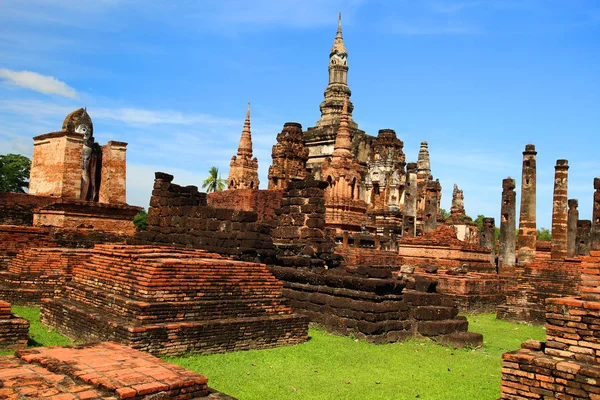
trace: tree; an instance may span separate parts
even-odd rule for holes
[[[474,221],[477,225],[479,232],[483,231],[483,220],[485,217],[485,216],[481,214],[480,213]]]
[[[226,180],[222,179],[216,166],[212,166],[209,170],[209,175],[203,182],[202,188],[206,188],[208,193],[215,192],[224,190],[226,184]]]
[[[29,177],[31,165],[30,159],[24,156],[17,154],[8,154],[6,155],[0,155],[0,192],[8,192],[25,193],[29,185]]]
[[[440,208],[440,213],[444,219],[447,219],[450,215],[450,214],[446,209],[442,208]]]
[[[547,228],[541,228],[537,230],[537,240],[544,241],[550,241],[552,240],[551,231]]]
[[[144,209],[135,216],[133,222],[136,227],[141,230],[145,231],[147,228],[147,213]]]

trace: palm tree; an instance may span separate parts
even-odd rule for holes
[[[222,179],[216,166],[212,166],[209,170],[209,175],[203,182],[202,188],[207,188],[207,192],[214,192],[221,191],[225,188],[226,180]]]

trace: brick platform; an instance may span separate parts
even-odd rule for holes
[[[171,364],[149,355],[115,343],[104,342],[92,345],[85,345],[74,347],[54,347],[30,349],[17,351],[16,356],[0,357],[0,398],[17,399],[25,398],[78,399],[193,399],[198,398],[232,400],[232,398],[208,388],[206,377]]]
[[[4,301],[0,301],[0,349],[4,350],[7,349],[16,349],[25,348],[27,344],[29,336],[29,321],[19,317],[11,313],[11,305]]]
[[[547,338],[546,342],[532,341],[524,342],[520,350],[510,352],[503,354],[502,379],[502,399],[520,400],[533,399],[567,399],[574,400],[587,399],[596,400],[600,399],[600,303],[597,293],[588,289],[597,288],[597,283],[600,279],[600,252],[592,251],[589,257],[584,257],[585,270],[582,269],[581,298],[572,297],[548,299],[546,303],[546,326]]]
[[[429,274],[421,271],[415,273],[415,276],[425,276],[437,280],[437,291],[449,298],[455,303],[461,312],[494,312],[497,306],[505,303],[507,287],[509,280],[496,274],[479,273],[475,272],[461,273],[455,273],[452,271],[445,271],[435,274]]]
[[[73,266],[80,264],[92,254],[86,249],[48,248],[30,248],[22,251],[8,263],[8,271],[0,271],[0,298],[18,305],[40,305],[42,297],[52,298],[60,294],[66,283],[71,280]]]
[[[270,267],[276,276],[284,281],[284,295],[291,300],[292,306],[310,316],[311,321],[333,332],[346,335],[352,334],[374,343],[386,343],[399,341],[418,336],[427,337],[437,341],[457,347],[478,346],[482,343],[482,335],[467,332],[468,324],[466,318],[457,316],[458,310],[452,301],[439,293],[435,293],[433,281],[419,282],[418,287],[411,290],[404,290],[406,282],[392,278],[392,270],[388,268],[358,268],[355,273],[339,270],[310,270],[301,268],[279,267]]]
[[[487,273],[495,273],[495,267],[490,261],[489,250],[481,247],[477,244],[470,243],[457,239],[456,231],[450,227],[442,225],[435,230],[418,237],[406,237],[398,241],[398,254],[403,259],[403,263],[415,266],[426,266],[433,265],[441,269],[448,269],[460,267],[466,267],[469,271]]]
[[[73,277],[60,298],[43,300],[42,321],[66,335],[79,340],[114,340],[157,355],[175,355],[190,351],[208,353],[272,347],[303,342],[307,337],[308,318],[293,314],[282,302],[282,285],[262,264],[234,261],[205,251],[151,246],[98,245],[92,252],[91,259],[73,269]]]

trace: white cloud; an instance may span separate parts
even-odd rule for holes
[[[110,119],[133,125],[149,125],[164,124],[185,125],[202,124],[239,125],[241,121],[231,119],[216,117],[211,115],[199,113],[186,114],[180,112],[165,110],[158,111],[135,108],[96,108],[90,107],[90,114],[95,118]]]
[[[0,78],[4,78],[4,82],[14,85],[32,90],[44,94],[57,95],[75,99],[78,97],[76,90],[72,88],[65,83],[51,76],[44,75],[30,71],[16,71],[4,68],[0,68]]]

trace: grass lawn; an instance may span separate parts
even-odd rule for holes
[[[501,354],[506,351],[519,348],[521,342],[530,339],[545,340],[544,328],[497,321],[494,314],[469,316],[470,330],[484,334],[484,346],[480,349],[452,349],[424,341],[413,340],[408,342],[385,345],[377,345],[329,334],[321,330],[309,329],[310,341],[300,345],[266,350],[259,350],[201,356],[167,358],[167,360],[208,376],[210,386],[242,400],[327,399],[387,400],[396,399],[491,400],[500,397],[500,376]],[[71,342],[56,333],[50,332],[39,323],[39,309],[13,307],[13,311],[32,321],[32,345],[63,345]]]

